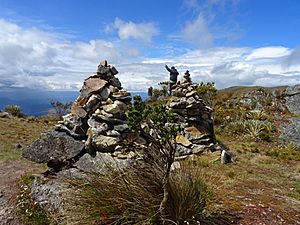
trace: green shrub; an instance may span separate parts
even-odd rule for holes
[[[16,105],[7,105],[4,109],[4,111],[12,115],[13,116],[19,117],[23,117],[25,115],[22,112],[22,110],[20,106]]]
[[[268,142],[271,142],[273,139],[271,134],[265,131],[261,131],[263,132],[260,132],[258,136],[260,140]]]

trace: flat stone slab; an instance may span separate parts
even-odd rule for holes
[[[104,174],[108,171],[111,170],[117,170],[124,169],[128,167],[134,162],[130,159],[120,159],[116,157],[114,157],[109,153],[103,153],[97,152],[95,156],[94,157],[87,153],[80,158],[75,164],[76,167],[80,170],[86,172],[94,172]]]

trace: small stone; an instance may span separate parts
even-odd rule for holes
[[[118,131],[119,132],[123,132],[129,129],[128,125],[127,124],[124,124],[120,125],[116,125],[114,126],[114,130]]]
[[[71,108],[71,114],[80,118],[85,118],[87,116],[87,112],[83,109],[84,108],[76,103],[78,102],[74,102]]]
[[[103,151],[103,150],[108,152],[113,148],[119,143],[119,139],[114,137],[111,137],[103,135],[98,135],[93,137],[93,142],[96,147],[100,150]]]
[[[119,137],[121,135],[118,131],[114,130],[108,130],[106,133],[106,135],[114,137]]]
[[[112,75],[117,75],[118,73],[117,69],[113,66],[110,71],[111,71]]]
[[[100,95],[102,99],[102,100],[106,101],[107,100],[109,96],[111,91],[110,90],[110,89],[106,87],[104,88],[103,89],[100,94]]]
[[[180,101],[176,102],[171,102],[169,106],[169,107],[178,109],[182,109],[186,108],[187,104],[187,102],[185,100],[181,99]]]
[[[122,88],[121,83],[118,78],[114,77],[113,78],[109,80],[109,83],[113,86],[119,89],[121,89]]]
[[[105,103],[107,104],[105,105],[108,105],[113,104],[113,100],[109,98],[108,98]]]
[[[191,143],[187,138],[182,135],[177,135],[175,139],[175,140],[177,144],[181,144],[186,147],[188,147],[192,145],[192,141]]]
[[[207,133],[206,132],[202,132],[197,128],[195,126],[192,126],[184,128],[184,132],[186,133],[188,139],[193,140],[201,138],[207,135]]]
[[[84,108],[85,108],[87,112],[93,111],[97,108],[99,107],[101,99],[102,98],[98,95],[93,94],[89,99],[85,105],[84,104]]]
[[[225,150],[222,150],[221,155],[221,164],[227,164],[233,162],[232,156]]]
[[[107,60],[104,60],[100,62],[100,65],[106,67],[108,66],[108,64]]]
[[[123,112],[127,110],[127,105],[124,103],[118,100],[116,100],[113,104],[109,105],[108,105],[102,108],[106,111],[104,112],[115,114],[121,112]]]

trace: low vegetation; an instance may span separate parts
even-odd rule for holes
[[[18,117],[24,117],[24,113],[22,112],[22,108],[20,106],[16,105],[7,105],[6,107],[5,105],[4,111],[8,113],[13,116]]]
[[[19,209],[19,213],[20,217],[24,220],[26,224],[37,225],[47,225],[51,223],[42,207],[33,200],[31,196],[31,187],[34,179],[34,175],[28,174],[23,176],[20,180],[20,192],[18,196],[17,197],[17,205]]]

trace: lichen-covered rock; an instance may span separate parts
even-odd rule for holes
[[[298,114],[300,114],[300,84],[295,86],[287,88],[286,93],[286,105],[288,109],[291,113]]]
[[[109,170],[118,170],[127,168],[134,162],[130,159],[122,159],[115,157],[114,157],[109,153],[103,153],[97,152],[95,156],[94,157],[89,154],[86,154],[79,159],[75,164],[76,167],[80,170],[87,172],[94,172],[103,174]]]
[[[300,149],[300,118],[291,118],[288,123],[284,126],[282,128],[281,134],[280,138],[287,143],[291,143],[295,145],[298,148],[296,149]]]
[[[98,150],[102,152],[110,152],[116,146],[117,146],[120,141],[120,139],[115,137],[112,137],[104,135],[96,135],[94,136],[93,137],[93,143],[94,145],[97,149]]]
[[[78,141],[63,132],[50,131],[42,134],[40,138],[27,147],[22,151],[22,156],[32,161],[39,163],[53,163],[57,164],[64,163],[80,154],[84,147],[83,141]]]

